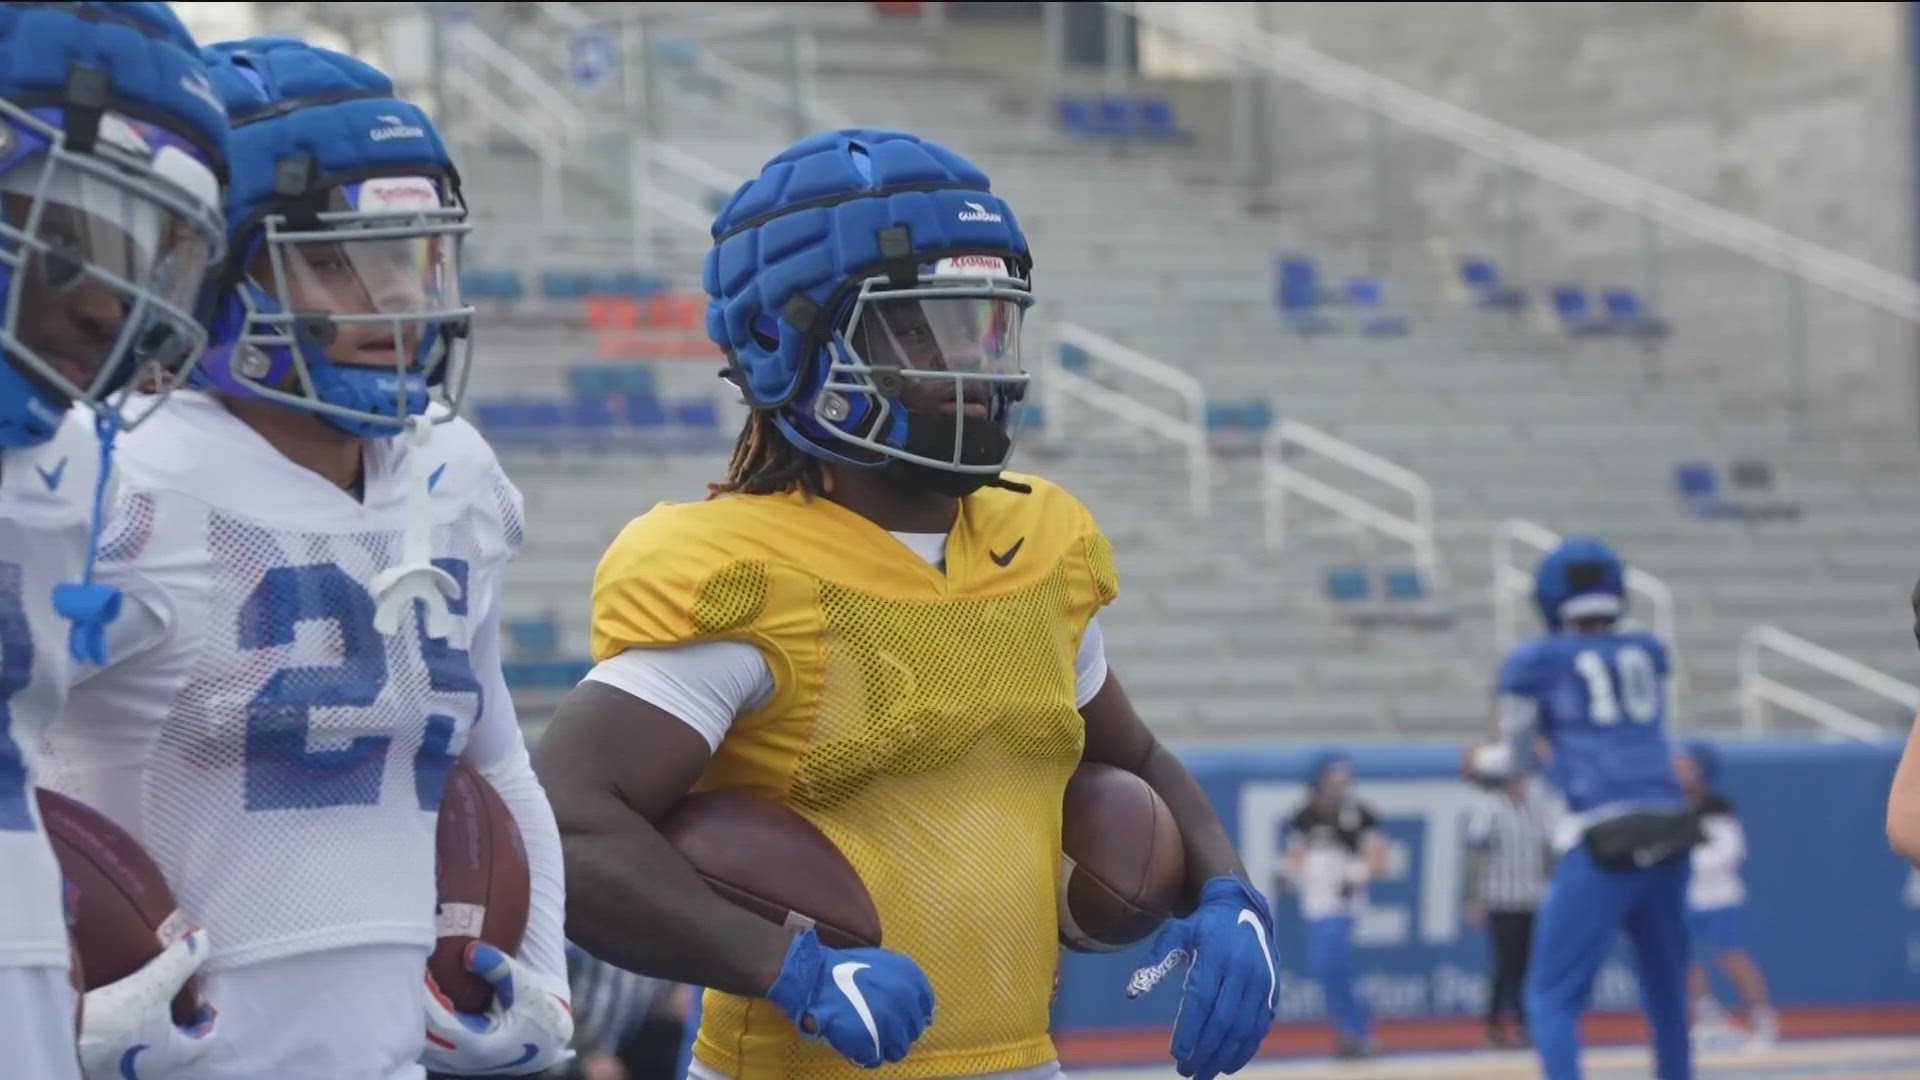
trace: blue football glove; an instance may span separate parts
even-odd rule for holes
[[[1157,963],[1134,971],[1127,990],[1128,999],[1141,997],[1190,960],[1172,1036],[1171,1053],[1181,1076],[1204,1080],[1238,1071],[1252,1059],[1274,1023],[1279,972],[1272,944],[1272,919],[1267,903],[1237,876],[1211,879],[1202,889],[1199,908],[1190,916],[1163,926],[1150,947],[1150,955],[1161,957]]]
[[[830,949],[823,945],[811,928],[793,938],[779,976],[765,995],[807,1036],[824,1042],[853,1063],[869,1068],[900,1061],[933,1019],[934,997],[931,985],[915,963],[905,956],[878,948]]]

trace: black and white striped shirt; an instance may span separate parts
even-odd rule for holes
[[[1551,839],[1557,808],[1531,784],[1524,796],[1517,800],[1504,793],[1492,797],[1469,817],[1466,838],[1470,850],[1478,855],[1469,865],[1468,898],[1480,901],[1491,911],[1531,911],[1539,906],[1551,868]]]
[[[662,981],[632,973],[597,959],[570,942],[566,946],[571,994],[571,1005],[576,1021],[576,1046],[615,1053],[645,1021],[655,1002],[671,985]]]

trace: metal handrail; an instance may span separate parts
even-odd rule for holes
[[[1262,441],[1264,530],[1267,547],[1275,552],[1285,547],[1286,521],[1285,504],[1289,495],[1301,497],[1340,514],[1356,524],[1408,544],[1424,580],[1433,590],[1444,586],[1445,578],[1435,538],[1432,485],[1414,472],[1299,420],[1283,419],[1266,433]],[[1412,513],[1403,515],[1390,511],[1344,489],[1302,473],[1286,459],[1289,445],[1310,451],[1405,493],[1411,499]]]
[[[496,94],[484,80],[463,69],[451,68],[446,73],[446,87],[480,112],[487,123],[506,133],[531,151],[540,165],[541,222],[550,228],[558,224],[560,212],[562,171],[567,159],[567,151],[550,129],[528,120]]]
[[[1054,347],[1048,351],[1049,362],[1040,382],[1040,393],[1046,404],[1050,440],[1060,440],[1064,431],[1064,397],[1071,396],[1139,428],[1180,445],[1186,454],[1189,477],[1189,509],[1199,519],[1210,514],[1212,481],[1211,451],[1207,441],[1205,390],[1194,376],[1073,323],[1054,326]],[[1175,415],[1062,367],[1058,355],[1067,346],[1078,348],[1091,357],[1172,390],[1182,399],[1184,416]]]
[[[557,124],[564,141],[570,145],[579,143],[585,135],[585,122],[570,97],[552,85],[524,60],[471,23],[463,23],[452,30],[452,42],[466,54],[474,57],[490,71],[510,83],[545,114],[543,118]]]
[[[1178,18],[1147,4],[1109,0],[1106,5],[1174,36],[1215,48],[1313,90],[1604,204],[1910,321],[1920,323],[1920,283],[1700,200],[1565,147],[1551,143],[1317,51],[1295,40],[1252,26],[1229,26],[1192,19],[1192,11]]]
[[[1812,695],[1780,683],[1765,674],[1762,663],[1765,651],[1775,652],[1903,706],[1909,710],[1920,710],[1920,688],[1771,625],[1756,625],[1742,636],[1739,657],[1739,699],[1745,730],[1752,735],[1765,734],[1769,727],[1768,706],[1782,708],[1807,718],[1836,735],[1863,741],[1876,741],[1897,736],[1895,732]]]
[[[1515,565],[1515,544],[1524,545],[1544,554],[1559,546],[1562,536],[1532,521],[1513,519],[1502,522],[1495,530],[1492,545],[1493,571],[1491,585],[1496,647],[1504,649],[1518,642],[1519,604],[1532,593],[1533,577],[1528,571]],[[1664,641],[1670,653],[1670,706],[1686,688],[1688,680],[1677,633],[1677,606],[1672,588],[1661,578],[1630,566],[1626,572],[1625,585],[1629,594],[1637,594],[1645,600],[1650,611],[1650,622],[1656,634]]]

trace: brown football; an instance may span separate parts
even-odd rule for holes
[[[797,931],[811,925],[828,947],[878,946],[882,940],[879,914],[856,870],[830,839],[799,814],[773,801],[732,792],[707,792],[687,796],[673,807],[659,825],[662,834],[720,896],[775,923]]]
[[[191,928],[183,917],[159,868],[137,842],[105,816],[75,800],[44,789],[36,789],[39,809],[67,886],[71,945],[78,958],[82,986],[90,991],[132,975]],[[201,1007],[196,979],[189,981],[174,1001],[172,1011],[176,1023],[192,1025]]]
[[[491,986],[465,969],[465,949],[476,938],[514,955],[520,947],[529,915],[531,883],[524,843],[508,806],[486,780],[471,767],[459,762],[449,771],[443,791],[437,826],[437,889],[436,944],[428,965],[436,984],[461,1012],[485,1013],[494,999]]]
[[[1186,892],[1185,850],[1170,810],[1143,778],[1107,765],[1085,762],[1070,779],[1063,802],[1061,869],[1058,910],[1061,945],[1078,952],[1109,952],[1141,940],[1178,911]]]

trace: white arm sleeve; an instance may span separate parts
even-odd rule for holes
[[[468,658],[484,694],[481,713],[461,758],[487,778],[512,813],[523,840],[531,877],[531,901],[527,927],[517,958],[563,996],[568,994],[564,931],[564,877],[562,851],[554,815],[543,789],[533,770],[502,668],[499,628],[498,586],[496,582],[487,615],[478,627]]]
[[[1732,873],[1744,858],[1744,832],[1738,820],[1731,815],[1711,814],[1704,818],[1701,826],[1707,840],[1693,851],[1696,869]]]
[[[702,735],[711,749],[717,748],[736,718],[765,705],[775,690],[771,671],[758,648],[741,642],[711,641],[658,649],[631,649],[599,663],[584,677],[641,699],[676,717]],[[1076,665],[1076,707],[1084,707],[1103,687],[1109,670],[1098,621],[1090,620],[1083,634]]]

